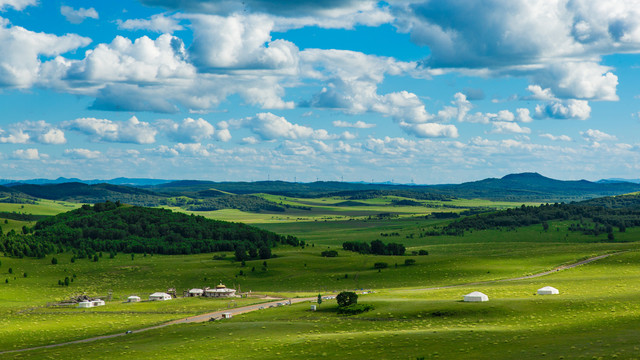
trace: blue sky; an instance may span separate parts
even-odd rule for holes
[[[127,177],[255,181],[270,178],[291,181],[338,180],[436,184],[454,183],[529,171],[560,179],[640,178],[640,1],[601,2],[577,0],[530,1],[496,0],[482,2],[405,0],[383,2],[362,0],[231,1],[177,0],[102,1],[0,0],[0,179],[76,177],[84,179]]]

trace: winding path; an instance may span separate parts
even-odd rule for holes
[[[209,321],[213,318],[218,319],[222,318],[222,313],[229,313],[236,315],[276,306],[280,303],[285,302],[290,302],[291,304],[315,300],[317,297],[309,297],[305,298],[293,298],[289,300],[282,299],[270,302],[245,306],[208,313],[171,321],[157,325],[131,331],[130,334],[143,332],[177,324],[196,323]],[[484,281],[437,287],[414,289],[410,289],[410,291],[426,291],[453,288],[483,284],[530,279],[548,275],[562,270],[569,269],[611,256],[623,253],[624,252],[617,252],[593,257],[571,264],[559,266],[551,270],[531,275],[513,278]],[[109,339],[117,337],[126,336],[127,334],[123,332],[118,333],[88,338],[60,343],[6,351],[0,351],[0,355],[43,349],[58,347],[67,345],[92,342],[98,340]]]

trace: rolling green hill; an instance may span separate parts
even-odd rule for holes
[[[221,251],[236,251],[236,257],[256,258],[260,249],[260,257],[270,258],[270,248],[279,244],[299,245],[298,239],[291,236],[286,237],[264,230],[243,224],[212,220],[203,217],[183,214],[164,209],[129,206],[122,206],[118,203],[106,202],[93,205],[85,205],[77,209],[38,221],[33,236],[8,236],[3,238],[1,251],[16,256],[26,255],[39,257],[51,252],[55,248],[71,248],[82,256],[98,252],[124,252],[170,254],[191,254]]]

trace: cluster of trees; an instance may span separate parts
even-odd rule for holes
[[[62,250],[50,241],[41,241],[30,236],[18,235],[13,229],[6,234],[0,235],[0,252],[4,253],[5,255],[19,258],[28,257],[43,258],[48,254],[60,251]]]
[[[270,248],[282,244],[297,246],[304,244],[292,236],[284,236],[243,224],[212,220],[199,216],[176,213],[166,209],[148,208],[133,206],[122,206],[117,202],[106,202],[93,205],[84,205],[78,209],[39,221],[36,225],[31,241],[41,244],[52,244],[81,250],[89,255],[99,251],[112,253],[123,252],[131,253],[190,254],[221,251],[237,251],[238,256],[243,250],[246,255],[238,258],[270,258]]]
[[[321,252],[321,256],[324,257],[336,257],[338,256],[338,252],[335,250],[328,250]]]
[[[454,198],[452,196],[440,194],[435,192],[404,190],[403,190],[349,190],[347,191],[333,192],[324,195],[329,196],[333,196],[346,197],[351,200],[361,200],[370,199],[388,196],[394,196],[420,200],[450,201]],[[421,205],[423,204],[419,203],[417,204]]]
[[[0,212],[0,218],[6,219],[10,219],[14,220],[31,222],[32,221],[36,221],[44,219],[48,217],[47,215],[37,215],[29,214],[14,212],[9,212],[4,211]]]
[[[381,240],[374,240],[369,244],[365,242],[344,242],[342,245],[344,250],[356,252],[363,254],[386,255],[404,255],[406,249],[403,244],[395,243],[384,244]]]
[[[183,197],[167,200],[167,204],[171,203],[185,208],[192,211],[212,211],[224,209],[235,209],[250,212],[260,212],[264,211],[273,212],[284,212],[285,208],[275,203],[256,196],[248,195],[240,195],[222,194],[217,191],[217,196],[202,199]]]
[[[37,204],[36,200],[33,198],[26,196],[20,196],[16,194],[12,193],[7,197],[4,197],[0,199],[0,203],[4,203],[25,204]]]

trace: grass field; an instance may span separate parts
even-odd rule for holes
[[[629,227],[625,233],[616,233],[616,242],[603,242],[603,238],[568,232],[566,222],[553,222],[547,232],[537,225],[511,231],[499,230],[467,232],[464,236],[422,236],[427,229],[445,224],[442,220],[425,219],[424,214],[441,209],[424,207],[422,215],[409,212],[390,218],[346,215],[339,220],[334,213],[344,210],[334,205],[345,199],[276,199],[296,206],[314,206],[319,217],[278,219],[272,214],[252,214],[229,210],[205,213],[208,217],[247,222],[279,233],[295,235],[309,244],[306,248],[276,247],[265,268],[262,260],[247,261],[245,266],[233,261],[231,252],[225,260],[213,260],[214,254],[171,256],[118,254],[113,260],[106,254],[96,262],[83,258],[71,263],[71,254],[54,254],[42,259],[0,257],[0,351],[67,341],[140,328],[196,314],[262,301],[255,298],[234,300],[178,299],[166,302],[127,304],[122,302],[132,293],[145,298],[151,293],[173,287],[181,294],[183,290],[222,283],[254,293],[288,297],[334,294],[341,290],[368,289],[375,293],[361,296],[360,302],[373,305],[375,310],[355,316],[337,315],[335,300],[322,303],[317,312],[309,311],[309,303],[263,310],[217,322],[173,326],[108,340],[4,355],[0,358],[33,359],[47,358],[100,359],[123,358],[221,358],[265,359],[339,357],[358,359],[404,359],[431,358],[449,359],[574,358],[640,358],[640,303],[635,299],[640,291],[639,248],[640,229]],[[362,255],[340,249],[343,241],[371,241],[377,239],[405,244],[408,256]],[[533,274],[596,255],[623,252],[584,266],[533,279],[464,286],[472,282],[484,282]],[[82,293],[94,296],[113,296],[106,306],[87,310],[46,306]],[[76,205],[53,202],[44,202],[22,209],[19,204],[0,204],[0,211],[28,211],[35,214],[51,214]],[[489,295],[490,302],[473,304],[460,302],[461,296],[476,289]],[[458,206],[513,207],[515,203],[493,203],[477,200],[457,200]],[[366,208],[391,212],[390,199],[372,199]],[[562,293],[557,296],[536,296],[535,290],[546,285],[556,286]],[[338,258],[324,258],[319,255],[324,249],[338,249]],[[381,271],[373,269],[374,262],[386,261],[390,267]],[[461,287],[426,291],[421,289],[457,284]],[[427,249],[429,256],[412,256],[411,251]],[[73,279],[68,288],[57,283],[67,276]],[[416,264],[405,266],[405,259],[416,259]],[[6,205],[17,206],[20,210],[2,210]],[[59,260],[57,266],[50,263],[53,255]]]
[[[637,358],[640,350],[637,338],[640,333],[640,304],[636,300],[640,279],[636,264],[640,261],[640,254],[634,252],[614,256],[592,264],[533,280],[429,291],[390,290],[360,297],[359,302],[374,305],[373,311],[348,317],[337,315],[335,302],[324,302],[317,312],[310,312],[309,303],[261,311],[213,323],[174,326],[110,340],[46,350],[40,350],[14,355],[18,359],[57,358],[85,358],[106,359],[115,357],[148,358],[159,356],[170,359],[227,358],[259,359],[346,357],[353,359],[414,359],[418,358],[463,359],[520,359]],[[481,290],[490,296],[490,301],[485,303],[464,303],[460,301],[462,295],[474,290]],[[560,289],[561,294],[554,296],[533,295],[536,289],[550,284]]]

